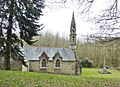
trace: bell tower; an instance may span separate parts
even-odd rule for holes
[[[70,28],[70,36],[69,34],[70,40],[70,49],[74,51],[76,50],[76,25],[75,20],[74,13],[73,11],[72,18]]]

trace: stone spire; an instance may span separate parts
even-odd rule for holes
[[[73,11],[72,17],[70,29],[70,49],[74,51],[75,49],[76,51],[76,25],[75,20],[74,13]]]

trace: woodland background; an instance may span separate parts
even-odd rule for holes
[[[81,61],[83,59],[88,58],[92,63],[92,67],[94,67],[99,68],[103,66],[103,61],[105,57],[106,62],[106,66],[110,68],[115,68],[120,66],[120,46],[119,41],[120,43],[119,39],[116,39],[112,41],[98,41],[94,40],[89,36],[91,35],[80,35],[82,36],[77,39],[77,55],[79,60]],[[59,33],[53,34],[49,31],[47,31],[44,33],[40,35],[42,36],[34,37],[35,40],[39,40],[32,46],[45,47],[56,47],[61,48],[59,47],[69,48],[69,37],[64,35],[60,36],[60,34]],[[25,46],[30,46],[25,43],[24,42]]]

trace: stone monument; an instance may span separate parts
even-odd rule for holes
[[[105,57],[104,60],[104,64],[102,69],[98,71],[99,73],[104,74],[112,74],[112,73],[108,71],[105,65]]]

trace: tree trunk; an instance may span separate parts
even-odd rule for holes
[[[9,24],[7,28],[7,35],[6,48],[6,54],[4,64],[5,64],[5,68],[6,70],[10,70],[11,69],[10,66],[11,50],[11,38],[13,25],[13,16],[14,8],[13,10],[14,6],[14,0],[11,0],[10,11],[8,22]]]

